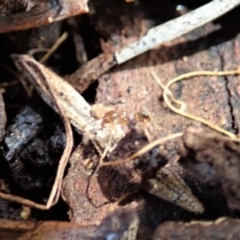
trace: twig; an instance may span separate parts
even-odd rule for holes
[[[125,47],[119,51],[115,53],[115,57],[117,61],[117,64],[121,64],[151,49],[185,34],[209,22],[214,20],[239,5],[240,5],[240,0],[214,0],[209,3],[202,6],[193,11],[182,16],[167,22],[159,26],[153,28],[148,31],[147,34],[137,41]]]
[[[3,63],[2,63],[4,68],[12,74],[19,79],[19,81],[22,85],[22,86],[26,93],[28,97],[31,97],[32,93],[32,91],[31,87],[28,86],[26,82],[21,75],[21,74],[18,73],[10,67]]]
[[[89,85],[113,67],[121,64],[153,48],[183,35],[223,15],[240,4],[240,0],[213,0],[213,1],[191,12],[153,28],[148,31],[145,36],[144,36],[137,41],[127,46],[122,48],[118,51],[112,54],[102,54],[86,63],[74,73],[65,77],[70,83],[74,85],[77,90],[81,93],[86,90]]]
[[[68,37],[68,33],[66,32],[64,32],[61,37],[57,39],[57,40],[53,46],[51,48],[39,61],[40,63],[44,63],[56,50],[67,38]]]
[[[102,161],[101,166],[106,166],[122,164],[129,162],[133,160],[139,156],[149,151],[153,148],[170,140],[181,137],[183,133],[181,132],[173,134],[172,134],[162,138],[156,140],[150,143],[135,153],[128,157],[124,159],[120,159],[115,161],[103,162]]]

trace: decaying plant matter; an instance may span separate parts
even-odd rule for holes
[[[28,79],[45,102],[60,115],[64,123],[66,135],[66,146],[59,163],[51,193],[45,204],[40,204],[24,198],[0,192],[0,197],[32,207],[46,210],[56,204],[61,196],[70,208],[69,217],[72,222],[86,224],[84,231],[67,230],[70,236],[77,238],[91,239],[112,238],[133,240],[144,237],[149,240],[157,224],[164,222],[168,217],[163,218],[165,205],[176,218],[182,214],[184,220],[199,219],[215,219],[225,211],[218,211],[212,215],[208,213],[211,206],[206,200],[206,196],[213,189],[218,189],[216,196],[226,209],[226,215],[232,216],[232,210],[239,210],[238,181],[238,149],[239,139],[225,115],[220,121],[217,117],[227,112],[218,101],[212,115],[208,105],[219,92],[220,98],[228,94],[227,103],[231,100],[228,78],[239,74],[239,70],[224,69],[224,59],[220,65],[208,65],[212,60],[208,53],[198,52],[204,59],[208,68],[215,71],[202,71],[202,64],[199,71],[181,75],[181,73],[191,71],[194,65],[187,57],[177,61],[173,73],[168,75],[168,58],[149,52],[149,57],[144,56],[118,67],[110,72],[106,72],[111,68],[120,64],[158,45],[182,35],[212,20],[239,5],[239,1],[215,0],[194,11],[150,30],[133,43],[108,52],[107,43],[102,43],[103,54],[86,63],[74,73],[63,78],[42,64],[56,50],[55,46],[38,62],[31,54],[39,54],[43,49],[34,49],[27,55],[13,54],[12,58],[23,78]],[[63,11],[75,1],[64,1],[53,5],[51,0],[47,6],[38,1],[26,2],[22,1],[20,5],[0,5],[0,15],[8,25],[8,14],[14,14],[14,19],[24,15],[23,19],[32,19],[34,13],[39,22],[33,20],[30,25],[19,22],[15,29],[10,27],[10,31],[32,27],[60,19],[76,13]],[[38,127],[27,135],[13,127],[13,132],[5,137],[5,143],[8,150],[5,154],[5,160],[9,161],[19,152],[24,144],[38,132]],[[190,237],[203,229],[204,224],[210,226],[206,234],[208,237],[221,226],[232,225],[234,231],[238,223],[230,219],[219,220],[214,223],[186,224],[178,223],[179,229],[188,229]],[[204,80],[205,92],[200,98],[200,110],[203,101],[208,101],[198,116],[197,107],[191,107],[191,101],[198,92],[197,87],[186,90],[190,81],[180,81],[192,78]],[[95,79],[99,79],[96,100],[97,104],[91,105],[81,95]],[[155,239],[166,238],[171,240],[173,224],[164,223],[155,233]],[[73,138],[71,124],[83,141],[77,144],[73,152]],[[164,48],[163,55],[172,56],[171,49]],[[166,115],[156,116],[154,111],[159,108]],[[65,32],[56,45],[65,40],[68,34]],[[67,175],[62,179],[68,162],[70,163]],[[204,125],[211,129],[198,130],[199,125]],[[41,14],[42,6],[51,10]],[[152,216],[147,216],[147,209],[152,209]],[[12,141],[7,142],[12,136],[16,145],[12,146]],[[214,84],[210,84],[210,76],[214,76]],[[230,138],[224,137],[212,130],[224,134]],[[157,213],[158,220],[151,224]],[[0,24],[0,32],[6,29]],[[125,204],[126,211],[119,206]],[[151,233],[148,237],[143,231]],[[216,86],[221,90],[214,91]],[[195,128],[187,128],[193,124]],[[63,238],[61,231],[58,236]],[[118,209],[112,214],[112,209]],[[161,88],[157,88],[157,81]],[[83,5],[87,2],[78,2]],[[123,31],[121,36],[127,34]],[[139,80],[138,86],[134,85]],[[215,9],[214,13],[209,10]],[[185,97],[186,91],[189,96]],[[164,79],[160,79],[165,74]],[[164,125],[164,121],[169,123]]]

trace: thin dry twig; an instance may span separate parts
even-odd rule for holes
[[[60,38],[58,38],[54,45],[49,50],[39,61],[40,63],[44,63],[58,48],[67,38],[68,37],[68,33],[66,32],[64,32]]]
[[[162,138],[156,140],[150,143],[135,153],[128,157],[124,159],[120,159],[115,161],[103,162],[102,162],[101,166],[109,166],[127,163],[131,161],[155,147],[166,142],[166,141],[173,140],[173,139],[181,137],[183,133],[181,132],[173,134],[172,134]]]
[[[22,74],[17,73],[15,70],[3,63],[2,62],[3,67],[12,74],[19,79],[19,83],[20,82],[28,97],[31,97],[32,93],[32,91],[31,87],[28,86],[26,82],[25,80],[24,82],[23,76],[20,75]]]

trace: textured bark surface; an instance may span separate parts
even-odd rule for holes
[[[150,51],[120,66],[116,67],[99,78],[99,84],[97,90],[96,102],[113,108],[117,117],[124,114],[133,118],[136,124],[134,128],[143,133],[144,124],[140,123],[136,117],[139,113],[146,113],[151,120],[144,125],[150,127],[150,141],[181,131],[190,126],[203,127],[201,124],[177,115],[167,109],[162,99],[162,90],[153,79],[149,71],[153,70],[165,85],[172,78],[191,71],[209,70],[217,71],[235,69],[237,58],[237,50],[238,44],[231,39],[238,31],[229,31],[228,18],[220,21],[224,29],[216,24],[210,23],[205,26],[170,43]],[[185,221],[196,219],[215,219],[220,216],[233,214],[228,208],[225,198],[218,186],[205,183],[198,177],[189,175],[188,171],[178,164],[179,156],[175,148],[182,140],[169,142],[160,147],[160,157],[158,152],[156,156],[164,161],[157,168],[162,168],[167,161],[170,169],[187,183],[195,197],[204,205],[205,211],[202,215],[191,214],[160,199],[142,192],[129,197],[122,204],[130,203],[134,198],[138,204],[137,208],[140,218],[139,239],[150,239],[154,228],[159,224],[167,220],[177,221],[181,219]],[[175,97],[185,102],[187,106],[187,112],[196,115],[236,134],[237,119],[233,125],[234,114],[238,114],[238,109],[233,109],[231,102],[235,99],[237,107],[238,92],[236,86],[239,82],[238,77],[197,77],[190,80],[185,80],[175,84],[172,88]],[[143,10],[143,4],[135,8],[131,6],[124,8],[123,3],[119,3],[117,12],[110,2],[107,6],[111,8],[111,12],[96,3],[95,8],[99,10],[98,14],[91,16],[91,20],[99,33],[108,37],[108,41],[102,43],[102,49],[106,52],[111,52],[127,43],[137,40],[147,30],[155,24],[163,20],[166,15],[158,13],[163,19],[148,20],[147,16],[156,14],[157,8],[147,8]],[[131,179],[135,179],[136,189],[141,188],[142,173],[132,178],[130,174],[134,174],[134,168],[127,166],[114,167],[117,172],[104,175],[104,171],[100,171],[98,177],[101,181],[95,182],[95,186],[104,185],[108,191],[101,187],[102,193],[95,191],[90,200],[102,198],[102,194],[111,200],[112,188],[115,184],[116,189],[121,189]],[[66,198],[70,199],[66,187],[71,177],[73,182],[81,182],[79,176],[70,175],[76,165],[72,165],[65,181],[64,193]],[[130,142],[126,139],[123,145],[127,151],[115,151],[123,158],[132,154],[133,148],[128,148]],[[136,151],[148,142],[140,137],[136,146]],[[78,195],[70,211],[75,212],[82,211],[77,205]],[[228,89],[232,78],[236,81],[233,90]],[[228,62],[226,66],[224,58],[232,58],[236,55],[236,60]],[[154,153],[142,157],[146,159],[154,159]],[[133,190],[126,185],[125,193]],[[79,214],[79,218],[72,218],[73,221],[80,221],[81,217]],[[152,175],[153,180],[156,173],[156,169]],[[230,47],[231,51],[227,53],[225,51]],[[116,177],[120,173],[124,178]],[[171,16],[171,10],[167,13]],[[120,15],[125,17],[118,18]],[[231,91],[235,93],[230,95]]]
[[[216,240],[223,239],[232,240],[239,239],[240,235],[238,230],[240,222],[238,220],[227,218],[222,218],[212,222],[202,222],[198,221],[194,222],[186,223],[179,222],[179,223],[168,222],[158,227],[154,235],[153,240],[159,240],[163,239],[168,240],[180,240],[184,239],[188,240],[193,239],[199,240],[210,239]]]

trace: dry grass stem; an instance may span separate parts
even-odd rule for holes
[[[26,205],[44,210],[48,209],[57,203],[60,195],[61,188],[63,175],[71,153],[73,145],[73,135],[70,123],[68,117],[67,117],[65,112],[58,99],[58,97],[56,93],[53,89],[51,83],[51,82],[48,78],[43,75],[42,78],[37,78],[35,79],[39,85],[39,87],[45,88],[49,90],[48,94],[50,95],[55,106],[62,117],[64,124],[66,135],[66,143],[65,148],[64,150],[57,169],[57,173],[55,179],[51,192],[47,202],[46,205],[36,203],[27,199],[7,194],[1,192],[0,195],[2,198],[20,203],[24,205]],[[29,72],[30,74],[33,69],[29,68]]]
[[[65,31],[62,35],[62,36],[59,37],[53,46],[49,50],[39,61],[40,63],[44,63],[58,48],[67,38],[68,37],[68,33],[66,32]]]

